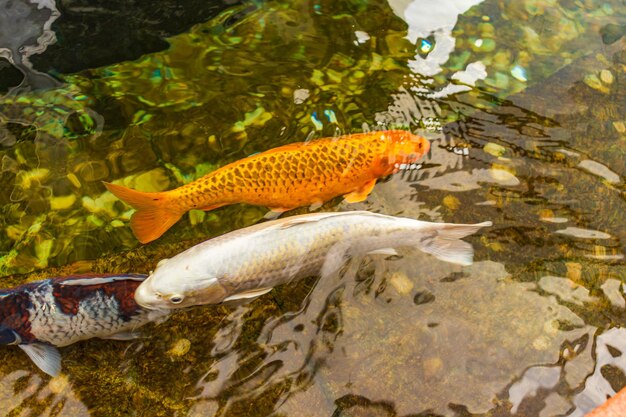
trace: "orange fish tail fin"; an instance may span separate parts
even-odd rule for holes
[[[140,242],[145,244],[158,238],[163,234],[182,217],[184,211],[177,210],[176,206],[171,204],[170,197],[167,192],[159,192],[151,193],[138,191],[118,185],[104,182],[107,189],[117,197],[136,209],[131,219],[131,229]]]

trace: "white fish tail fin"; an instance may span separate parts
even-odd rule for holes
[[[487,227],[493,224],[489,221],[472,225],[462,224],[443,224],[438,228],[420,238],[417,244],[421,250],[432,255],[441,260],[462,265],[471,265],[473,262],[473,256],[474,252],[471,244],[460,240],[462,238],[474,233],[483,227]]]

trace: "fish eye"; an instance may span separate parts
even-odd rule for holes
[[[420,149],[423,147],[423,144],[420,142],[418,146]]]
[[[174,295],[169,298],[169,301],[174,304],[179,304],[183,301],[184,297],[180,295]]]

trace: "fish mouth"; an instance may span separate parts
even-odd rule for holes
[[[141,307],[148,310],[155,310],[162,309],[163,307],[160,297],[152,288],[149,282],[146,280],[138,286],[135,292],[134,297],[136,303]]]

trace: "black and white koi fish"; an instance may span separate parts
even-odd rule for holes
[[[90,275],[54,278],[28,283],[14,288],[0,289],[0,345],[16,345],[24,351],[42,371],[52,376],[57,376],[61,368],[61,357],[56,347],[63,347],[78,341],[96,337],[105,339],[128,340],[137,337],[135,329],[151,321],[164,318],[168,312],[155,310],[147,311],[138,306],[134,299],[135,290],[146,277],[145,275],[128,274],[124,275]]]

